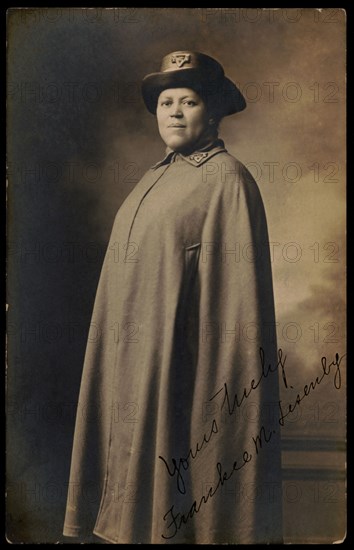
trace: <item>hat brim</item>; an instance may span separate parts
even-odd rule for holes
[[[145,104],[150,113],[156,114],[157,103],[160,93],[164,90],[169,88],[188,87],[193,89],[211,102],[217,110],[221,117],[233,114],[241,111],[246,108],[246,102],[244,97],[235,84],[225,76],[215,79],[211,78],[207,79],[204,73],[198,69],[191,68],[165,72],[148,74],[142,81],[142,93]]]

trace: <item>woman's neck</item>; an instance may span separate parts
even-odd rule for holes
[[[208,147],[214,143],[218,138],[218,133],[214,131],[209,131],[202,134],[198,140],[191,145],[185,149],[180,149],[176,152],[180,153],[183,155],[189,155],[196,152]]]

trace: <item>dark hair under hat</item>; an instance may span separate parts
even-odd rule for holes
[[[142,94],[146,107],[152,114],[156,114],[157,102],[159,96],[162,91],[169,88],[188,87],[194,89],[207,101],[209,108],[221,118],[241,111],[246,108],[246,101],[242,94],[235,84],[225,76],[223,68],[219,62],[209,56],[199,52],[183,51],[177,51],[169,54],[163,58],[160,72],[149,74],[142,80]]]

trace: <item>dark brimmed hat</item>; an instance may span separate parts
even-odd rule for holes
[[[223,68],[218,61],[202,53],[189,51],[177,51],[169,54],[163,58],[160,72],[149,74],[142,80],[142,94],[146,107],[152,114],[156,114],[157,101],[160,94],[164,89],[186,87],[193,89],[207,100],[209,106],[214,113],[221,117],[242,111],[246,106],[245,98],[235,84],[225,76]]]

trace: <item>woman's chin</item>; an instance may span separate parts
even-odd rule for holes
[[[168,147],[177,152],[182,152],[190,148],[191,144],[185,140],[176,138],[177,139],[172,139],[165,142]]]

